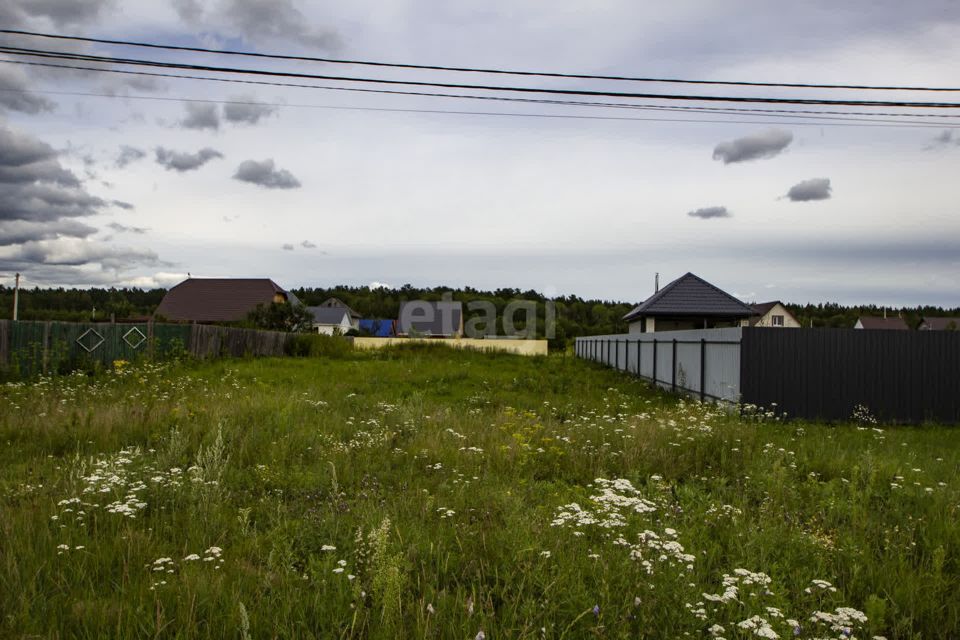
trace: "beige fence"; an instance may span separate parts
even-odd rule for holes
[[[352,341],[355,348],[360,349],[378,349],[386,347],[419,342],[431,344],[442,344],[457,348],[464,348],[482,350],[508,352],[526,356],[547,355],[548,351],[548,342],[544,340],[498,339],[446,338],[415,338],[393,337],[353,337]]]

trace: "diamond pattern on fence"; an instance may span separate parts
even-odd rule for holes
[[[147,339],[146,335],[137,327],[133,327],[122,335],[122,339],[130,348],[135,350],[141,346]]]
[[[91,353],[104,343],[104,337],[94,329],[90,328],[85,331],[76,339],[76,343],[88,353]]]

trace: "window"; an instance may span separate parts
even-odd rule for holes
[[[780,327],[784,326],[784,315],[771,315],[771,322],[772,326],[780,326]]]

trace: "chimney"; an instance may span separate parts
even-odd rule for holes
[[[659,293],[659,274],[657,271],[655,274],[655,293]]]

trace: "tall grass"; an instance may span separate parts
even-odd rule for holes
[[[530,358],[419,347],[370,353],[328,353],[322,357],[135,366],[97,376],[68,376],[0,387],[0,637],[317,638],[388,638],[773,637],[939,638],[960,636],[959,433],[940,427],[825,426],[739,417],[652,391],[637,380],[566,357]]]

